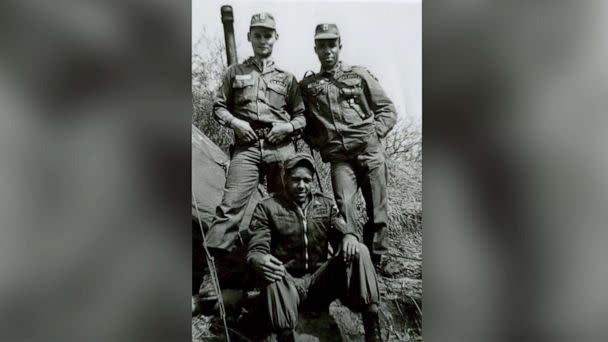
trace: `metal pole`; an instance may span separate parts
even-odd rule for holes
[[[225,41],[227,60],[227,65],[229,66],[237,63],[237,59],[236,46],[234,32],[233,24],[234,20],[232,7],[229,5],[225,5],[221,7],[221,19],[223,24],[224,30]]]

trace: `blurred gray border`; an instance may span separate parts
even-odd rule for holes
[[[7,340],[190,340],[190,242],[189,215],[190,2],[12,2],[2,4],[0,75],[1,95],[0,155],[2,234],[0,253],[0,335]],[[605,115],[606,5],[602,2],[531,2],[521,3],[424,1],[424,218],[425,298],[424,335],[426,341],[595,341],[608,339],[604,326],[608,303],[606,299],[606,199]]]
[[[66,2],[8,1],[1,4],[0,21],[3,51],[0,57],[0,96],[2,124],[0,128],[0,169],[2,228],[0,243],[0,340],[89,341],[190,340],[191,234],[190,215],[190,120],[192,111],[190,85],[190,1],[172,2],[146,1]]]

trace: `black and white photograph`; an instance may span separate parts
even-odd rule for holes
[[[422,0],[389,2],[359,1],[312,2],[308,1],[212,1],[192,0],[192,339],[198,341],[422,341],[422,51]]]

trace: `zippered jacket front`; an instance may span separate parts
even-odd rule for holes
[[[360,240],[354,229],[347,224],[331,198],[320,193],[313,193],[309,202],[303,211],[283,194],[275,194],[261,201],[255,209],[250,225],[250,238],[247,259],[250,264],[258,263],[262,255],[271,254],[282,262],[289,273],[296,277],[313,272],[327,260],[330,253],[329,245],[335,253],[338,249],[345,234],[352,234]]]

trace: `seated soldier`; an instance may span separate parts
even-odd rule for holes
[[[261,293],[261,310],[272,331],[283,341],[293,341],[298,317],[298,309],[302,306],[313,307],[328,306],[333,300],[338,299],[353,311],[362,313],[366,341],[381,341],[378,308],[380,297],[376,274],[367,247],[359,242],[359,238],[353,227],[347,225],[331,198],[319,193],[311,193],[311,186],[315,170],[313,160],[309,154],[299,153],[285,162],[285,192],[274,194],[259,203],[254,212],[250,227],[251,237],[248,247],[247,259],[264,283]],[[329,244],[337,252],[328,260]]]

